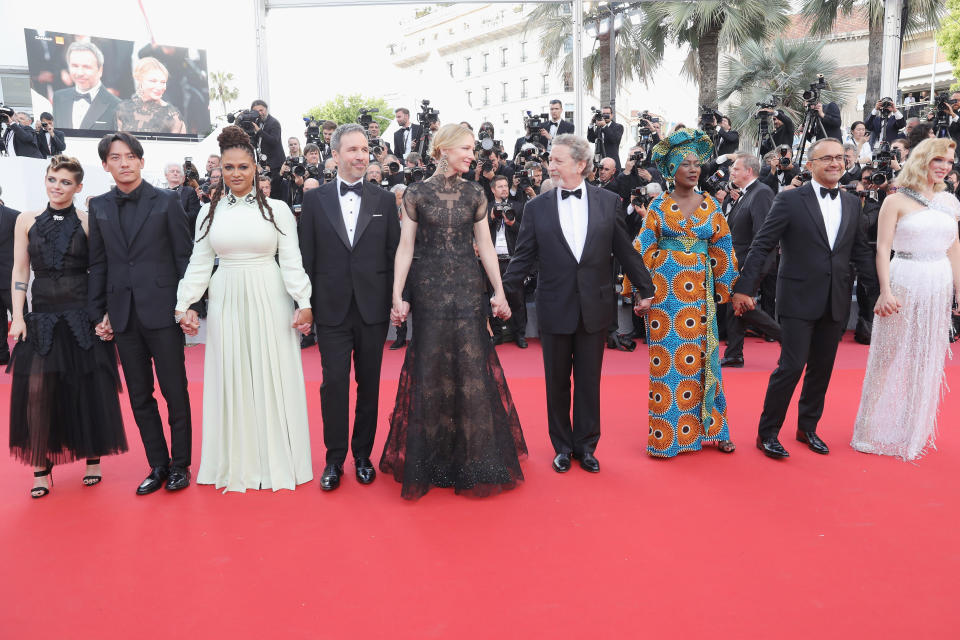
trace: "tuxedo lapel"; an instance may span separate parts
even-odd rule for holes
[[[585,183],[588,198],[587,225],[586,235],[584,241],[582,257],[587,254],[589,245],[596,235],[599,223],[599,217],[601,213],[601,208],[599,194],[599,188],[589,184]]]
[[[129,246],[122,229],[119,218],[119,210],[113,193],[109,192],[103,200],[106,218],[110,223],[108,226],[117,236],[121,244],[125,247]]]
[[[353,247],[357,246],[362,234],[372,219],[374,197],[376,197],[375,188],[372,183],[365,180],[362,182],[363,190],[360,203],[360,208],[358,212],[357,224],[354,235],[354,240]]]
[[[849,199],[844,197],[845,194],[841,193],[839,196],[841,200],[841,222],[837,234],[837,238],[834,244],[834,252],[838,250],[841,244],[841,240],[852,222],[858,217],[857,207],[853,203],[849,202]]]
[[[136,216],[132,230],[131,236],[128,240],[128,246],[132,246],[134,241],[148,218],[157,200],[157,192],[150,185],[145,183],[136,208]]]
[[[325,212],[331,225],[340,239],[348,250],[352,249],[344,222],[339,200],[337,193],[337,181],[327,183],[331,185],[328,191],[325,198],[322,198],[322,205]]]
[[[800,188],[801,196],[806,204],[807,213],[811,217],[811,221],[816,229],[820,238],[827,248],[830,248],[829,241],[826,230],[823,214],[820,208],[817,196],[814,191],[812,184],[809,182]]]
[[[102,86],[96,97],[92,102],[78,128],[85,129],[91,128],[96,124],[98,119],[103,115],[106,110],[108,105],[103,94],[107,89]]]

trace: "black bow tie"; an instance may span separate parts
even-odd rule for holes
[[[406,127],[401,127],[400,130],[403,131],[409,131],[410,127],[408,126]]]
[[[582,195],[582,190],[579,188],[575,190],[561,190],[561,195],[564,200],[571,196],[575,197],[578,199],[580,199]]]
[[[118,205],[128,202],[138,202],[141,190],[137,189],[129,193],[126,193],[118,189],[115,189],[115,199]]]
[[[828,189],[824,187],[820,187],[820,197],[825,198],[829,193],[831,200],[835,200],[839,194],[839,188]]]
[[[81,101],[85,101],[89,104],[92,103],[92,99],[90,93],[85,93],[75,92],[73,99],[74,102]]]
[[[340,195],[343,196],[352,191],[358,195],[358,197],[362,196],[362,181],[349,185],[343,182],[340,183]]]

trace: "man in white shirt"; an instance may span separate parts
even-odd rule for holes
[[[63,129],[116,130],[116,108],[120,100],[102,86],[101,79],[103,72],[104,56],[98,47],[90,42],[75,41],[66,50],[66,60],[69,74],[74,86],[55,92],[53,96],[53,116]]]
[[[521,201],[510,197],[508,177],[498,174],[492,181],[493,200],[488,204],[488,219],[491,237],[498,257],[501,276],[505,273],[516,246],[516,241],[522,219]],[[526,326],[526,309],[525,292],[521,292],[520,297],[516,300],[511,300],[511,318],[505,322],[499,318],[491,317],[490,322],[495,344],[500,344],[503,339],[504,327],[509,326],[518,347],[525,349],[529,346],[525,338]]]
[[[558,99],[554,99],[550,101],[549,113],[550,111],[550,120],[547,129],[541,129],[540,133],[547,141],[547,150],[549,151],[552,145],[552,141],[556,136],[568,133],[572,134],[576,131],[573,123],[562,119],[563,109],[563,103]]]

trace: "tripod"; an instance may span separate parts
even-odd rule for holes
[[[765,114],[760,119],[758,130],[757,148],[758,152],[758,156],[762,164],[764,155],[763,149],[765,142],[769,143],[772,149],[776,149],[776,144],[770,131],[770,126],[769,122],[770,118],[770,114]]]
[[[818,139],[823,138],[827,136],[821,117],[812,104],[808,103],[806,109],[803,130],[798,151],[796,166],[802,167],[803,157],[808,139],[812,136],[819,134]]]

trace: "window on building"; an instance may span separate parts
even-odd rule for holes
[[[472,91],[467,90],[469,91],[466,91],[466,99],[468,106],[473,107],[472,100]]]
[[[508,62],[508,48],[504,46],[501,50],[501,67],[506,67]]]
[[[541,95],[545,95],[549,93],[549,77],[547,74],[543,74],[542,76]]]
[[[527,61],[526,47],[527,43],[525,40],[520,43],[520,62],[522,63]]]
[[[520,98],[523,99],[528,97],[528,79],[524,78],[520,80]]]
[[[465,61],[465,76],[470,76],[471,74],[471,58],[466,56]]]
[[[487,72],[489,69],[489,54],[487,53],[483,53],[482,56],[482,62],[483,60],[482,68],[483,72]]]
[[[571,36],[564,40],[563,49],[563,53],[568,53],[572,52],[573,47],[572,36]]]
[[[454,76],[454,63],[452,62],[448,62],[448,67],[449,75],[452,79]]]
[[[503,82],[501,83],[502,87],[502,101],[507,103],[508,99],[508,84],[507,82]]]
[[[563,90],[566,92],[573,91],[572,73],[566,71],[563,75]]]
[[[489,106],[489,87],[482,87],[482,106]]]

